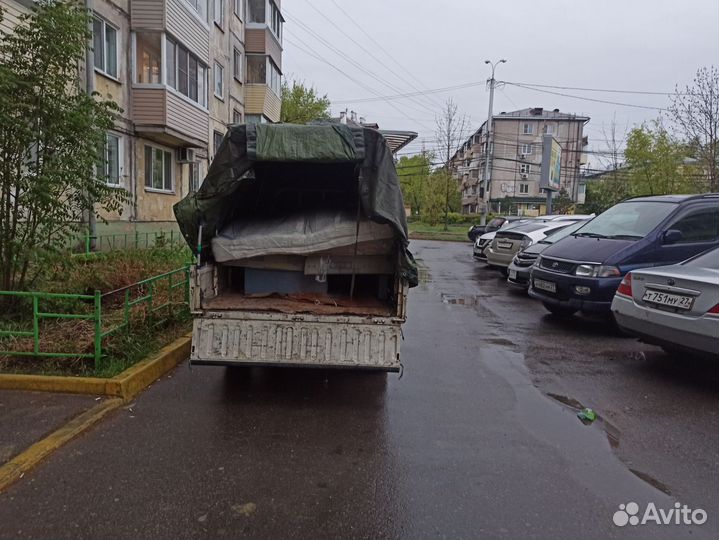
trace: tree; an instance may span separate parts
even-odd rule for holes
[[[107,130],[113,127],[116,105],[80,90],[77,79],[78,64],[84,60],[90,36],[88,12],[77,3],[47,1],[37,2],[33,11],[21,18],[14,33],[0,35],[0,129],[0,289],[15,290],[31,285],[41,271],[44,257],[68,244],[69,238],[80,230],[82,219],[99,207],[107,211],[119,210],[126,194],[107,185],[105,177],[96,177],[96,168],[104,171],[104,148]]]
[[[422,219],[431,225],[435,225],[440,222],[443,213],[446,209],[445,191],[447,184],[447,172],[443,169],[437,169],[429,175],[423,189],[422,206]]]
[[[436,117],[436,131],[435,136],[438,155],[446,174],[443,175],[444,183],[444,229],[448,230],[448,220],[450,208],[450,202],[454,191],[458,190],[457,185],[450,173],[450,162],[456,150],[462,143],[468,121],[466,116],[459,116],[457,106],[451,98],[446,101],[440,116]]]
[[[719,69],[712,66],[698,69],[692,85],[687,85],[684,91],[680,92],[678,86],[672,98],[668,111],[668,115],[678,135],[688,143],[693,156],[698,159],[701,172],[706,178],[706,185],[702,186],[704,191],[719,192]]]
[[[325,119],[330,117],[329,110],[330,102],[326,95],[319,97],[316,91],[313,87],[307,87],[304,83],[294,80],[291,86],[285,80],[282,85],[282,96],[281,113],[280,118],[281,122],[290,123],[305,124],[314,120]]]
[[[410,156],[402,156],[398,162],[396,167],[399,175],[401,187],[405,203],[410,206],[413,215],[421,214],[425,186],[429,175],[432,158],[431,154],[426,153]]]
[[[552,200],[552,214],[566,214],[570,211],[574,204],[572,199],[564,188],[561,188],[557,194]]]
[[[629,179],[630,195],[656,195],[676,193],[687,193],[693,191],[694,187],[685,173],[683,161],[687,153],[686,147],[673,139],[659,121],[655,121],[653,128],[645,125],[632,129],[627,139],[625,154],[627,162],[627,175]]]

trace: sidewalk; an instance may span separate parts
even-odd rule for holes
[[[4,464],[44,437],[66,424],[69,420],[90,409],[101,402],[95,396],[7,390],[0,390],[0,466]]]

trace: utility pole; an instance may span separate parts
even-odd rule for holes
[[[495,74],[495,70],[498,65],[507,62],[505,58],[496,62],[492,62],[486,59],[484,63],[492,66],[491,77],[489,80],[489,106],[488,110],[486,142],[484,179],[483,186],[483,197],[486,201],[483,207],[480,222],[481,225],[485,225],[488,211],[489,197],[488,193],[491,169],[490,160],[492,149],[493,124],[492,120],[493,116],[493,102],[494,90],[496,85]]]

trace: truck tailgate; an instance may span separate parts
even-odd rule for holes
[[[345,316],[290,315],[277,313],[245,312],[225,312],[221,314],[209,313],[194,320],[191,364],[244,365],[274,365],[281,366],[377,369],[388,371],[400,371],[399,355],[402,319],[392,318],[372,318]]]

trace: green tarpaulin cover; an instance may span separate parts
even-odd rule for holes
[[[253,170],[262,164],[285,164],[296,163],[298,167],[311,168],[313,164],[348,164],[354,167],[344,169],[355,175],[359,183],[360,210],[368,219],[390,225],[396,232],[399,275],[408,281],[410,287],[418,284],[417,268],[408,246],[408,233],[403,200],[391,152],[383,137],[377,130],[336,123],[310,125],[278,124],[248,125],[234,125],[230,127],[217,151],[204,181],[198,191],[190,194],[174,206],[174,212],[181,231],[190,248],[197,254],[200,243],[203,257],[211,256],[210,243],[213,236],[230,222],[256,210],[254,196],[261,188]],[[197,238],[202,226],[202,239]]]

